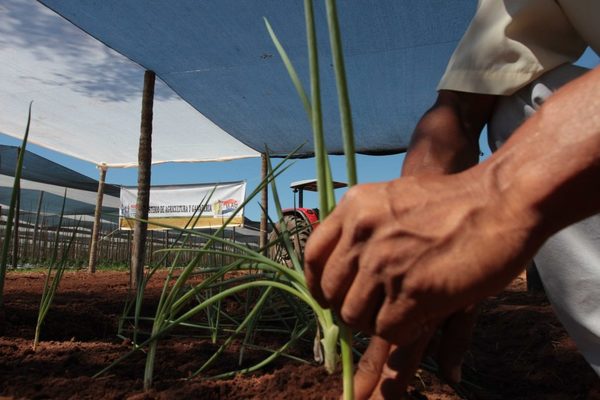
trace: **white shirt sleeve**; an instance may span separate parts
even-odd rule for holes
[[[553,0],[479,0],[478,11],[456,49],[438,86],[438,90],[442,89],[476,93],[500,95],[510,95],[545,72],[565,63],[575,62],[585,49],[586,44],[574,28],[560,6]]]

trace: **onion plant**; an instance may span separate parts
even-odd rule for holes
[[[4,285],[8,259],[8,255],[9,251],[12,233],[13,219],[15,215],[15,210],[17,206],[17,200],[19,192],[21,174],[23,166],[23,162],[25,151],[30,129],[32,101],[29,106],[26,128],[22,143],[18,153],[17,164],[15,168],[15,173],[10,205],[9,205],[6,222],[4,239],[0,261],[0,313],[3,309],[3,301]],[[13,258],[18,255],[13,254]]]
[[[69,251],[76,236],[79,227],[80,221],[78,221],[74,229],[66,246],[63,247],[63,253],[60,261],[58,261],[58,253],[65,206],[67,195],[67,189],[65,189],[59,221],[56,229],[54,243],[53,251],[45,280],[41,299],[35,331],[34,341],[32,346],[34,351],[37,350],[42,326],[45,320],[47,314],[53,301],[67,264]],[[53,276],[53,270],[55,270]]]
[[[231,242],[219,236],[223,229],[236,214],[236,211],[215,234],[210,235],[189,230],[173,228],[183,234],[190,236],[195,235],[208,240],[201,249],[182,248],[166,250],[170,252],[195,252],[199,253],[181,272],[172,286],[168,285],[173,271],[172,267],[165,283],[154,321],[153,332],[150,338],[134,347],[131,352],[125,355],[122,359],[141,348],[150,344],[173,328],[184,323],[193,316],[207,307],[232,294],[243,291],[250,287],[258,287],[261,285],[241,286],[224,290],[214,296],[202,301],[200,305],[187,312],[185,306],[199,294],[206,290],[232,284],[232,279],[223,280],[227,273],[234,270],[262,270],[256,265],[250,265],[251,257],[257,257],[261,261],[266,262],[271,265],[267,269],[269,273],[276,272],[277,268],[284,269],[285,275],[293,272],[258,253],[263,250],[253,251],[245,246]],[[186,291],[184,289],[189,277],[199,266],[204,255],[234,255],[237,259],[225,266],[209,270],[202,269],[200,270],[211,274],[198,285]],[[153,368],[154,352],[150,350],[148,358],[146,378],[147,387],[151,381],[151,372]],[[220,249],[214,249],[213,243],[220,243],[227,244],[241,254],[234,253]],[[269,181],[262,182],[240,207],[240,209],[257,194]],[[271,178],[284,171],[283,162],[270,173]],[[177,318],[177,314],[185,310],[184,316]],[[166,228],[172,227],[162,225]],[[173,261],[173,266],[177,263]],[[219,281],[224,281],[220,285]]]
[[[309,101],[295,69],[269,23],[265,20],[268,31],[282,59],[296,89],[304,105],[312,126],[317,168],[317,182],[319,194],[320,212],[320,219],[326,218],[335,206],[334,190],[327,150],[325,144],[321,110],[319,68],[316,33],[312,0],[304,0],[310,78],[311,100]],[[336,83],[344,149],[346,159],[348,186],[357,184],[353,127],[351,115],[351,109],[347,87],[340,31],[335,0],[325,0],[331,52],[333,61]],[[352,333],[348,328],[339,323],[341,336],[340,341],[342,354],[344,399],[353,399],[353,378]]]
[[[169,272],[153,322],[152,331],[147,339],[135,345],[129,352],[99,373],[100,374],[137,351],[148,348],[144,378],[144,389],[152,386],[155,360],[159,341],[177,327],[194,326],[193,318],[228,297],[245,293],[247,302],[249,293],[258,293],[256,299],[251,302],[249,310],[241,320],[228,317],[235,324],[228,330],[223,332],[226,338],[217,350],[192,376],[206,372],[231,343],[245,331],[245,344],[265,315],[266,310],[275,303],[274,296],[279,294],[289,301],[297,315],[289,327],[289,340],[262,360],[249,367],[217,375],[222,378],[236,373],[254,371],[280,356],[316,324],[321,335],[320,346],[322,350],[324,367],[330,373],[334,372],[339,362],[338,345],[341,349],[344,383],[344,399],[353,399],[353,368],[351,331],[339,324],[331,311],[323,308],[315,301],[308,290],[300,259],[296,253],[291,238],[298,232],[290,231],[284,224],[280,225],[279,245],[288,253],[292,268],[265,256],[264,248],[255,250],[223,238],[220,234],[235,215],[236,210],[216,233],[208,234],[191,230],[172,228],[189,237],[195,236],[205,239],[206,243],[199,248],[181,247],[164,250],[176,253],[189,252],[198,254],[182,270],[172,285],[167,284],[172,280],[173,266]],[[324,138],[320,98],[317,45],[312,4],[312,0],[305,0],[305,11],[310,69],[311,97],[307,95],[291,62],[269,23],[265,20],[268,31],[287,69],[305,108],[313,129],[317,165],[320,212],[321,218],[325,218],[335,206],[332,178]],[[352,126],[339,29],[334,0],[327,0],[327,17],[337,85],[345,150],[348,162],[348,180],[351,185],[356,183]],[[286,167],[287,159],[293,157],[293,153],[274,167],[269,164],[268,176],[247,198],[239,209],[256,196],[266,185],[270,184],[279,220],[284,220],[274,180]],[[234,261],[215,268],[202,268],[202,261],[208,255],[223,256],[234,256]],[[189,278],[198,269],[206,274],[203,280],[194,285],[189,286]],[[225,315],[218,307],[212,315]],[[218,325],[209,323],[205,325],[216,330]],[[245,272],[232,277],[231,272]],[[228,245],[227,249],[214,244]]]
[[[198,255],[183,269],[171,287],[166,282],[153,323],[152,331],[149,338],[133,347],[131,351],[100,372],[100,374],[140,349],[148,349],[144,377],[144,388],[149,388],[152,384],[155,359],[159,339],[163,337],[177,327],[192,326],[192,318],[205,311],[227,297],[258,290],[258,299],[252,302],[252,311],[240,321],[236,320],[237,325],[233,329],[223,333],[229,336],[211,358],[200,367],[193,375],[203,372],[212,364],[230,343],[244,330],[252,329],[262,317],[265,310],[274,304],[273,295],[276,291],[289,294],[291,299],[305,303],[304,307],[295,306],[302,312],[310,312],[314,317],[308,318],[294,316],[289,339],[285,344],[274,350],[269,350],[270,354],[264,359],[249,367],[219,375],[220,377],[236,373],[252,371],[260,368],[285,353],[287,349],[309,331],[315,317],[323,331],[324,362],[327,370],[333,372],[337,364],[337,347],[338,329],[330,311],[322,309],[311,296],[307,288],[298,258],[294,256],[294,269],[265,257],[262,249],[253,250],[241,244],[232,242],[221,237],[221,232],[225,228],[221,228],[213,235],[189,230],[177,229],[182,233],[189,236],[195,236],[208,240],[201,248],[184,247],[166,250],[178,254],[184,252],[194,252]],[[201,262],[206,255],[236,256],[231,263],[215,268],[202,268]],[[241,206],[240,209],[286,168],[281,166],[288,160],[284,160],[276,168],[271,168],[267,179],[259,185]],[[200,283],[185,289],[189,277],[198,269],[207,275]],[[283,241],[290,254],[294,251],[287,231]],[[229,276],[229,272],[243,272],[234,277]],[[217,289],[213,296],[205,296],[213,289]],[[225,227],[236,214],[235,213],[224,223]],[[228,250],[213,244],[228,245]],[[196,299],[200,299],[196,305],[189,305]]]
[[[137,346],[137,336],[140,330],[139,323],[142,318],[141,311],[145,289],[149,281],[161,265],[166,262],[169,254],[166,251],[161,258],[145,273],[139,288],[130,287],[129,292],[118,326],[118,331],[117,336],[128,341],[130,338],[124,336],[124,322],[130,319],[129,315],[133,306],[134,309],[133,322],[133,336],[131,340],[134,347]],[[184,236],[184,233],[190,225],[193,226],[197,220],[196,216],[203,207],[204,199],[203,199],[200,206],[195,209],[193,214],[184,227],[184,231],[179,233],[172,242],[169,243],[168,248],[172,248],[176,246]],[[166,288],[173,272],[173,268],[170,268],[168,276],[166,277],[165,288]],[[176,261],[171,266],[173,267],[176,265]],[[211,193],[208,197],[210,198]]]

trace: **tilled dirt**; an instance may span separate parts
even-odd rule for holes
[[[0,338],[0,399],[315,399],[337,399],[342,391],[340,374],[327,375],[322,367],[281,358],[260,371],[227,379],[209,380],[203,375],[187,378],[217,349],[217,345],[205,339],[176,336],[160,341],[153,390],[146,392],[141,389],[145,358],[143,353],[139,353],[98,378],[91,377],[131,348],[127,342],[116,337],[118,323],[128,291],[128,274],[124,272],[97,272],[94,276],[83,272],[66,272],[42,331],[42,341],[37,351],[31,349],[44,275],[39,273],[8,272],[5,290],[5,317],[4,334]],[[452,389],[427,371],[421,371],[410,392],[413,399],[575,399],[600,399],[600,380],[586,363],[555,317],[543,294],[526,293],[524,279],[518,278],[503,292],[483,303],[471,349],[466,357],[463,375],[466,383]],[[208,375],[237,369],[237,354],[234,349],[222,356]],[[155,308],[161,288],[161,279],[154,279],[147,290],[146,312]],[[297,350],[309,354],[309,348]]]

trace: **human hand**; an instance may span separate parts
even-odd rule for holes
[[[334,211],[311,235],[305,253],[305,274],[309,288],[319,303],[336,311],[344,323],[355,329],[377,335],[395,345],[406,346],[425,336],[433,334],[437,325],[455,311],[502,289],[515,276],[536,248],[531,238],[533,217],[522,212],[497,188],[471,171],[446,176],[408,177],[384,183],[360,185],[352,188]]]
[[[458,383],[461,379],[461,368],[464,355],[468,347],[476,314],[476,307],[468,307],[449,317],[435,332],[423,336],[413,343],[402,347],[394,345],[377,336],[373,336],[367,349],[359,361],[357,370],[354,377],[354,391],[356,400],[397,398],[404,393],[414,377],[422,359],[426,356],[430,356],[437,362],[439,375],[449,383]]]
[[[409,352],[405,352],[406,348],[402,348],[391,344],[387,341],[377,336],[373,336],[367,349],[361,358],[354,376],[354,395],[356,400],[398,398],[405,393],[410,380],[414,375],[425,348],[424,344],[430,337],[424,338],[415,343]]]

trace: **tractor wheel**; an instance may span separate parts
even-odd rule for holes
[[[292,259],[289,254],[281,236],[283,231],[281,224],[284,224],[286,230],[289,234],[290,241],[293,246],[293,250],[300,262],[303,263],[303,258],[305,245],[313,228],[301,217],[293,215],[285,215],[282,222],[276,224],[273,230],[269,235],[269,243],[275,243],[269,249],[269,258],[293,269]]]

